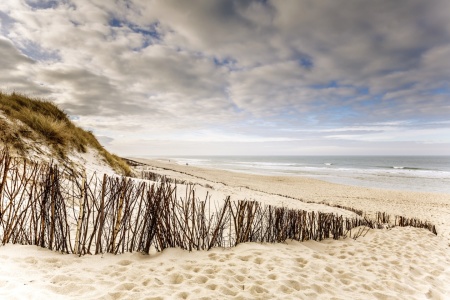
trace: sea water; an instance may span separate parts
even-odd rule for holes
[[[450,193],[450,156],[205,156],[203,157],[172,157],[177,163],[209,168],[221,169],[254,174],[289,176],[304,176],[342,184],[389,189],[446,193]]]

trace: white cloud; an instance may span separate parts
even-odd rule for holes
[[[99,0],[31,1],[19,0],[0,3],[1,32],[0,45],[3,89],[15,90],[52,99],[74,116],[79,116],[79,124],[111,138],[133,128],[137,140],[170,136],[188,136],[191,131],[210,132],[201,137],[201,141],[261,141],[267,143],[301,139],[299,133],[327,141],[327,133],[343,133],[328,136],[335,140],[346,139],[392,141],[405,136],[417,141],[446,140],[447,125],[443,124],[450,113],[450,62],[450,21],[446,12],[450,9],[448,0],[376,1],[365,2],[350,0],[345,2],[296,0],[278,1],[219,1],[133,0],[127,1]],[[373,126],[377,123],[394,123],[399,120],[416,125],[395,128]],[[435,131],[417,133],[416,128],[433,122]]]

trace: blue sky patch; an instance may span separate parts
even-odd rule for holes
[[[57,51],[51,51],[44,49],[39,45],[36,43],[29,41],[28,41],[25,46],[26,47],[21,47],[20,49],[22,53],[35,61],[41,61],[39,62],[47,61],[51,61],[55,62],[60,60],[60,56],[58,55]]]
[[[298,64],[303,68],[309,70],[313,69],[314,65],[313,59],[309,57],[305,56],[298,59]]]
[[[54,8],[58,6],[59,2],[55,0],[29,0],[25,2],[32,8],[35,9],[49,9]]]

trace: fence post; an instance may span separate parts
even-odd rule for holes
[[[75,241],[74,254],[79,254],[79,249],[80,247],[79,243],[81,231],[81,227],[84,217],[84,207],[85,191],[86,177],[86,173],[84,169],[83,171],[82,178],[81,193],[81,197],[79,203],[79,215],[77,221],[77,225]]]
[[[100,207],[100,212],[99,210],[100,216],[100,222],[98,225],[98,233],[97,237],[95,254],[98,254],[101,249],[101,244],[102,230],[103,230],[105,214],[104,213],[105,208],[104,207],[104,202],[106,191],[106,186],[107,176],[105,173],[103,177],[102,187],[102,191]]]
[[[57,172],[57,169],[52,166],[50,170],[51,170],[50,181],[50,207],[51,211],[50,224],[50,230],[49,249],[53,251],[53,245],[55,229],[55,202],[56,200],[54,186],[55,188],[55,172]]]
[[[4,167],[2,180],[0,184],[0,217],[2,217],[3,213],[3,205],[2,196],[4,187],[6,183],[7,175],[9,168],[11,160],[11,159],[7,151],[6,152],[4,155]]]
[[[112,253],[116,252],[115,251],[115,244],[117,235],[120,228],[120,224],[122,220],[123,203],[124,201],[127,185],[127,181],[125,177],[123,180],[122,192],[119,197],[119,203],[117,215],[116,223],[114,228],[112,241],[111,248]]]

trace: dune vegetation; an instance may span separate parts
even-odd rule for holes
[[[69,152],[74,150],[83,153],[85,153],[89,147],[96,149],[109,165],[121,173],[128,175],[130,174],[130,168],[126,162],[119,157],[108,152],[98,141],[92,132],[84,130],[73,123],[65,112],[52,102],[40,99],[32,98],[25,95],[13,92],[12,94],[0,93],[0,109],[12,122],[0,119],[0,142],[11,148],[22,155],[26,155],[27,145],[26,140],[43,141],[63,160]]]

